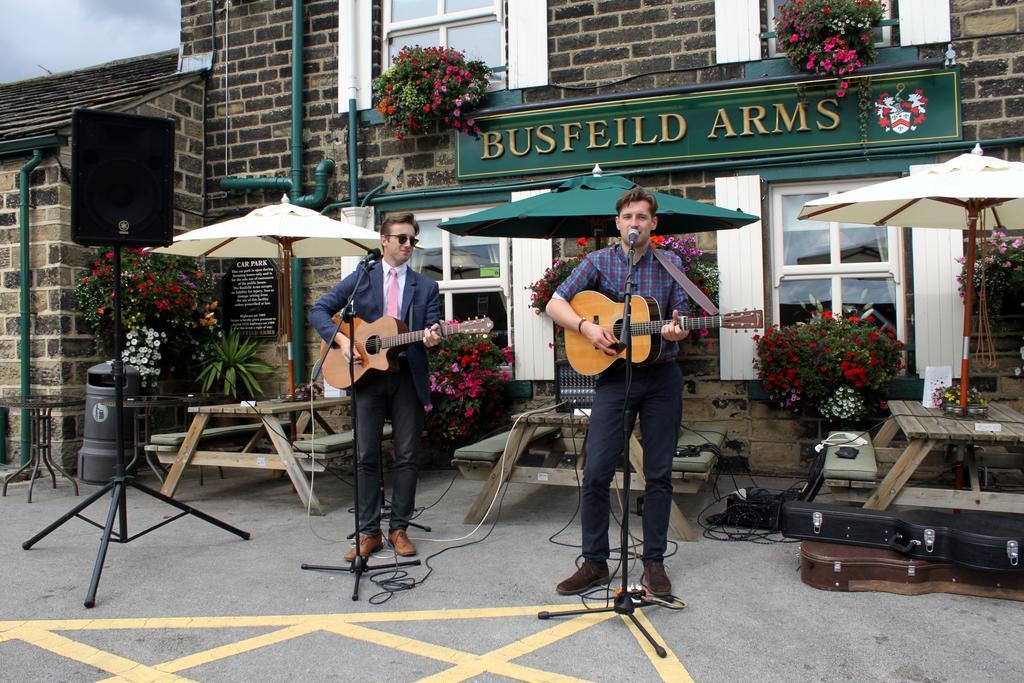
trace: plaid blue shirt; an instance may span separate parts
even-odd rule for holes
[[[594,290],[616,301],[623,301],[625,281],[628,271],[628,257],[620,245],[616,244],[589,254],[584,260],[556,290],[556,294],[568,301],[581,291]],[[671,319],[673,309],[678,311],[682,317],[688,314],[687,300],[682,288],[656,259],[651,247],[647,247],[633,271],[636,287],[635,296],[654,298],[659,306],[661,319]],[[673,359],[679,354],[678,342],[670,342],[662,338],[658,361]],[[669,250],[662,250],[663,254],[681,270],[685,269],[680,258]]]

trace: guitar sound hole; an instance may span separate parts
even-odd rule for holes
[[[366,352],[372,355],[378,353],[381,349],[381,341],[379,336],[375,335],[367,338],[364,345]]]

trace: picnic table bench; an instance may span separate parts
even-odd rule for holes
[[[579,486],[585,454],[582,441],[590,421],[588,415],[547,412],[514,415],[512,428],[456,450],[452,462],[466,478],[486,481],[464,518],[464,523],[475,524],[481,522],[501,485],[506,482],[564,486]],[[677,455],[673,460],[673,493],[693,493],[702,489],[709,477],[726,438],[726,428],[720,425],[688,425],[681,432],[677,446]],[[691,541],[697,539],[694,531],[673,500],[670,512],[670,528],[675,538]],[[630,443],[630,460],[637,480],[636,489],[643,490],[642,446],[634,434]],[[622,488],[622,472],[616,474],[612,486]]]

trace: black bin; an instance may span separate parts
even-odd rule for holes
[[[115,386],[111,362],[94,365],[88,369],[85,396],[85,415],[82,447],[79,452],[78,463],[78,478],[85,482],[106,483],[113,475],[117,454],[115,420]],[[124,398],[139,395],[141,385],[139,371],[132,366],[125,365],[123,378]],[[134,448],[133,431],[131,427],[131,412],[125,410],[123,428],[125,448],[125,456],[128,460]]]

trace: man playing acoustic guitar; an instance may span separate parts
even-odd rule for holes
[[[586,442],[586,458],[581,496],[583,562],[577,571],[555,588],[560,595],[576,594],[609,581],[609,489],[616,468],[622,461],[624,411],[630,431],[639,414],[642,436],[645,488],[643,520],[644,543],[642,584],[654,595],[671,595],[671,583],[663,565],[672,494],[671,473],[682,412],[682,374],[675,360],[679,350],[677,343],[689,334],[679,323],[680,312],[686,313],[686,299],[682,288],[656,259],[649,241],[657,226],[657,200],[650,192],[638,186],[627,191],[616,203],[616,224],[622,243],[591,253],[558,288],[545,311],[558,325],[583,335],[596,350],[612,357],[620,353],[619,341],[609,331],[576,311],[569,302],[583,290],[593,290],[621,302],[628,272],[629,244],[633,244],[635,297],[654,298],[662,311],[672,311],[672,317],[660,328],[661,351],[651,364],[633,367],[631,386],[626,387],[623,363],[616,364],[598,379]],[[678,267],[683,267],[679,258],[672,253],[665,254]]]
[[[398,556],[412,556],[417,552],[406,531],[413,511],[417,478],[417,451],[424,422],[425,407],[430,403],[426,349],[441,343],[439,322],[441,311],[438,283],[410,269],[407,263],[418,240],[419,224],[410,212],[387,217],[381,227],[382,260],[370,266],[355,290],[359,269],[351,273],[312,306],[308,318],[326,342],[333,342],[334,350],[347,367],[352,348],[349,339],[337,329],[332,317],[354,296],[356,316],[370,323],[386,315],[408,323],[409,329],[423,330],[422,342],[411,343],[399,357],[398,371],[367,374],[357,388],[357,472],[359,491],[359,527],[358,552],[364,558],[382,548],[379,464],[384,421],[391,418],[394,449],[394,466],[392,470],[392,500],[389,540]],[[344,559],[351,562],[355,559],[357,550],[354,546]],[[361,354],[356,353],[354,363],[361,363]]]

